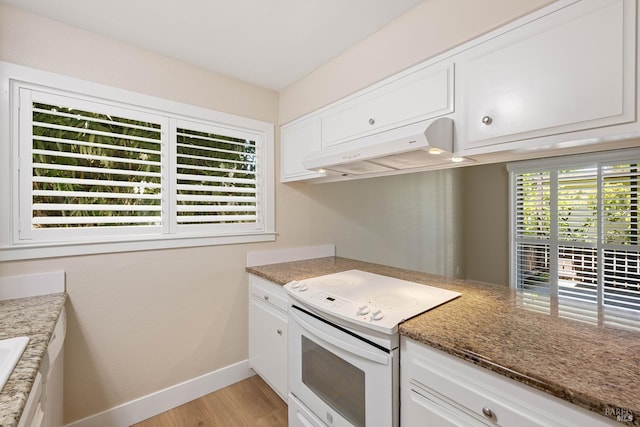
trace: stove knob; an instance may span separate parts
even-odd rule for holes
[[[378,310],[372,313],[371,319],[375,321],[381,320],[384,316],[384,313],[380,310]]]
[[[356,314],[357,315],[364,315],[368,314],[370,310],[368,306],[367,305],[363,305],[363,306],[358,307]]]
[[[298,291],[299,290],[301,292],[308,290],[308,286],[305,284],[301,284],[300,283]]]
[[[291,289],[298,289],[300,287],[300,283],[297,281],[294,281],[290,282],[290,285]]]

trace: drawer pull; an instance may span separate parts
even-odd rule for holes
[[[265,301],[269,301],[269,296],[268,295],[264,295],[264,299]]]
[[[493,119],[489,116],[484,116],[482,119],[482,123],[486,125],[490,125],[492,123]]]
[[[281,336],[282,334],[282,330],[281,329],[277,329],[277,334]]]
[[[490,419],[494,418],[495,415],[491,408],[485,407],[483,407],[482,410],[483,415],[487,418],[491,418]]]
[[[368,122],[370,125],[374,125],[375,124],[375,120],[372,118],[371,117],[368,121]]]

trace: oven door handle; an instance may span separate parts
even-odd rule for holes
[[[337,339],[326,332],[313,325],[296,312],[292,310],[289,311],[289,316],[303,328],[310,332],[333,347],[339,350],[344,350],[365,359],[384,365],[389,365],[389,355],[385,355],[364,349],[350,343]]]

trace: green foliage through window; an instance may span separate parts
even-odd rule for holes
[[[33,228],[60,227],[95,227],[116,225],[155,225],[160,222],[161,210],[161,190],[162,186],[161,161],[160,125],[85,111],[57,105],[49,105],[35,102],[33,106],[33,143],[32,150],[33,184]]]

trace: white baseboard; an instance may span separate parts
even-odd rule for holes
[[[134,400],[102,412],[71,423],[65,427],[126,427],[166,411],[240,381],[250,377],[256,373],[249,366],[248,359],[226,367]]]

